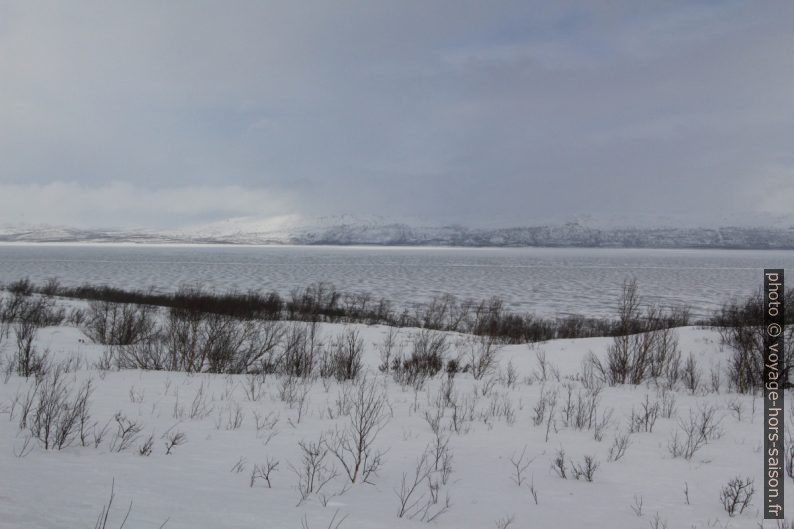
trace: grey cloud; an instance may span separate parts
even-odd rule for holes
[[[738,222],[745,218],[788,213],[794,194],[790,140],[794,131],[794,34],[789,28],[794,9],[788,2],[590,2],[188,2],[19,2],[0,6],[0,190],[30,205],[24,216],[28,221],[181,225],[235,216],[360,214],[474,224],[557,221],[584,215],[632,219],[685,217],[691,223]],[[93,215],[77,213],[102,196],[96,189],[150,203],[114,217],[102,207]],[[42,189],[66,189],[70,207],[42,210]],[[163,196],[202,197],[190,211],[168,211],[167,204],[154,198],[161,189]],[[765,182],[783,187],[773,200],[757,191]],[[18,220],[14,208],[5,210],[0,221]],[[262,200],[235,199],[234,190]]]

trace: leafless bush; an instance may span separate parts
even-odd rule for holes
[[[474,421],[477,399],[477,393],[464,395],[462,398],[455,398],[450,404],[452,411],[450,415],[450,429],[459,435],[467,434],[470,429],[470,424]]]
[[[764,382],[764,342],[765,330],[763,326],[764,303],[762,294],[758,292],[742,302],[735,302],[725,305],[710,322],[719,326],[722,344],[730,350],[727,372],[728,384],[738,392],[746,393],[762,387]],[[780,380],[786,381],[790,380],[789,372],[794,364],[794,328],[792,315],[787,313],[784,335],[785,349],[780,353],[781,367]],[[784,295],[786,299],[794,299],[794,289],[789,289]]]
[[[114,414],[114,420],[116,423],[116,431],[110,445],[110,450],[114,452],[121,452],[133,445],[143,428],[141,424],[128,418],[120,412]]]
[[[504,419],[507,424],[511,425],[515,423],[516,416],[515,409],[509,394],[493,393],[489,398],[487,405],[480,411],[480,416],[484,423],[491,426],[494,419]]]
[[[110,495],[108,501],[104,504],[95,524],[95,529],[109,529],[109,519],[110,513],[115,497],[115,479],[112,482]],[[123,529],[130,514],[132,507],[132,500],[131,500],[128,508],[117,529]]]
[[[147,339],[154,333],[155,327],[154,315],[155,309],[146,305],[121,304],[104,301],[91,301],[82,328],[87,337],[96,343],[108,345],[129,345]]]
[[[511,479],[517,486],[521,487],[526,480],[526,473],[529,467],[534,460],[527,457],[526,453],[527,447],[525,444],[519,457],[514,454],[510,459],[511,464],[513,467],[513,471],[511,475]]]
[[[727,513],[732,517],[743,512],[750,505],[754,491],[754,481],[749,478],[743,479],[737,476],[729,481],[720,491],[720,499],[723,506]]]
[[[14,306],[12,318],[16,341],[17,349],[15,361],[18,375],[26,377],[40,372],[44,369],[45,355],[37,354],[34,346],[34,342],[40,328],[52,323],[53,318],[50,314],[52,310],[52,301],[46,298],[22,297],[15,296],[16,299],[11,301]]]
[[[338,475],[337,470],[327,460],[330,452],[325,438],[322,434],[316,442],[299,441],[298,445],[301,451],[301,462],[296,466],[289,463],[290,468],[297,478],[297,486],[300,496],[299,503],[304,501],[312,494],[320,493],[326,485]]]
[[[449,346],[446,335],[442,333],[427,329],[423,329],[411,335],[410,342],[412,349],[411,356],[402,361],[402,365],[393,367],[404,372],[403,379],[412,385],[438,373],[444,365],[444,358]]]
[[[631,432],[626,432],[624,433],[618,432],[615,437],[611,446],[610,447],[608,455],[608,461],[616,462],[623,458],[630,444],[630,438]]]
[[[80,437],[90,418],[89,411],[89,399],[92,391],[90,379],[76,388],[66,380],[65,373],[61,366],[55,366],[44,375],[37,377],[21,405],[20,414],[20,428],[29,430],[31,435],[39,440],[44,449],[62,449],[73,444]]]
[[[573,386],[569,383],[566,387],[566,392],[567,398],[561,410],[561,414],[564,425],[579,430],[590,430],[598,421],[598,406],[600,394],[600,388],[583,392],[581,390],[577,391],[576,398],[573,397]]]
[[[272,488],[271,474],[278,469],[279,461],[269,458],[268,457],[266,462],[261,464],[255,464],[252,470],[250,481],[250,486],[253,487],[257,479],[261,479],[265,481],[268,488]]]
[[[710,369],[710,390],[715,393],[720,393],[721,385],[721,368],[719,363]]]
[[[187,436],[183,432],[179,431],[168,431],[164,436],[165,439],[166,455],[170,455],[175,447],[183,445],[187,442]]]
[[[6,289],[13,294],[22,297],[27,297],[32,295],[36,286],[32,282],[28,277],[24,277],[10,283],[6,285]]]
[[[670,366],[676,364],[681,354],[679,347],[677,334],[674,329],[667,327],[663,327],[657,330],[651,331],[654,335],[654,339],[648,368],[650,376],[655,379],[669,373]]]
[[[251,329],[250,321],[243,323],[231,317],[225,315],[211,314],[205,317],[202,338],[202,356],[206,359],[205,370],[211,373],[239,373],[238,366],[238,356],[240,356],[248,338],[248,333]]]
[[[682,379],[685,386],[690,392],[690,393],[694,395],[700,386],[701,380],[701,374],[693,354],[691,352],[686,361],[682,370]]]
[[[448,511],[451,506],[451,499],[447,493],[442,503],[440,499],[440,483],[432,479],[433,469],[430,452],[426,450],[417,461],[412,474],[403,473],[399,490],[395,488],[395,493],[399,500],[398,518],[417,519],[426,522],[432,522]]]
[[[638,412],[633,408],[631,412],[629,423],[631,433],[643,431],[648,432],[653,432],[653,429],[660,412],[661,407],[658,401],[651,402],[649,397],[646,393],[645,400],[641,402]]]
[[[563,479],[567,479],[567,464],[565,451],[561,448],[557,453],[552,463],[552,468],[558,476]]]
[[[190,372],[199,372],[203,370],[205,356],[203,342],[205,314],[197,311],[171,308],[169,312],[159,337],[162,342],[162,346],[167,353],[165,362],[168,370]]]
[[[532,497],[535,504],[537,506],[539,502],[538,497],[538,491],[534,483],[534,474],[530,482],[529,488],[530,494]]]
[[[169,348],[169,344],[164,340],[162,335],[158,334],[146,339],[124,347],[111,347],[107,349],[108,357],[103,367],[109,368],[111,363],[115,363],[116,367],[120,369],[170,370],[176,370],[180,367],[175,363],[174,350]]]
[[[503,371],[500,371],[499,380],[504,384],[506,388],[511,389],[515,388],[519,378],[519,374],[511,359]]]
[[[238,473],[238,474],[245,470],[246,465],[247,461],[246,458],[241,456],[235,463],[230,470],[231,473]]]
[[[667,522],[661,518],[660,512],[656,512],[653,517],[649,521],[649,529],[667,529]]]
[[[591,357],[592,364],[603,380],[612,385],[628,383],[638,385],[648,377],[657,378],[665,374],[669,375],[672,368],[676,366],[680,358],[677,335],[669,327],[679,322],[675,312],[666,315],[659,307],[648,307],[643,314],[636,279],[624,281],[622,292],[618,304],[618,319],[613,342],[608,348],[606,361],[602,363],[596,356]]]
[[[376,380],[372,379],[362,378],[354,387],[348,423],[341,430],[337,430],[333,438],[330,442],[330,449],[341,465],[352,484],[360,477],[363,482],[368,482],[377,472],[382,463],[385,452],[374,449],[374,443],[378,435],[387,423],[389,416],[388,403],[384,389],[379,387]]]
[[[488,336],[472,336],[465,340],[463,346],[464,356],[468,362],[469,371],[470,371],[475,380],[479,380],[484,376],[492,373],[496,365],[497,360],[497,356],[501,348],[494,337]]]
[[[495,529],[508,529],[512,525],[515,520],[515,515],[506,516],[498,519],[495,523]]]
[[[542,386],[539,400],[533,408],[533,423],[537,426],[541,425],[544,421],[547,414],[547,410],[553,410],[554,406],[552,403],[556,403],[557,394],[556,390],[548,390]]]
[[[222,372],[234,374],[265,374],[274,372],[276,368],[278,349],[281,345],[286,331],[285,325],[281,322],[268,320],[255,320],[242,323],[242,331],[243,339],[240,347],[232,352],[224,366]]]
[[[229,402],[226,406],[218,410],[218,413],[215,422],[215,427],[219,430],[223,429],[229,431],[237,430],[241,427],[244,421],[244,415],[242,407],[237,402]]]
[[[719,424],[720,420],[716,415],[716,408],[704,406],[696,411],[690,409],[688,420],[679,419],[678,428],[668,444],[669,451],[673,457],[681,457],[690,460],[697,451],[719,435]]]
[[[631,506],[632,511],[634,512],[637,517],[641,517],[643,513],[643,506],[644,500],[642,496],[634,495],[633,499],[633,503]]]
[[[360,334],[357,330],[350,328],[346,328],[342,333],[333,340],[331,344],[330,365],[327,370],[335,379],[340,381],[347,380],[353,380],[358,377],[362,369],[363,340],[360,338]]]
[[[402,343],[400,339],[400,331],[395,327],[389,326],[383,340],[378,346],[378,350],[380,358],[379,370],[383,372],[389,372],[392,366],[392,362],[394,358],[402,358]]]
[[[571,462],[571,471],[574,478],[578,480],[582,478],[589,482],[592,482],[596,471],[600,465],[598,461],[593,456],[585,455],[582,463],[578,464]]]
[[[674,393],[664,388],[661,393],[661,398],[659,401],[660,408],[660,412],[661,416],[667,419],[671,419],[675,413],[676,407],[676,398]]]
[[[316,366],[320,350],[319,331],[316,322],[308,323],[294,322],[289,324],[286,330],[281,353],[279,357],[279,368],[282,373],[290,376],[307,377],[311,375]]]
[[[538,370],[534,374],[538,381],[545,382],[548,380],[549,374],[549,370],[545,351],[537,350],[535,354],[538,365]]]

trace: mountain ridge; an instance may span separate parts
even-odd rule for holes
[[[293,219],[277,223],[269,223],[259,228],[254,224],[246,224],[239,228],[233,223],[224,229],[159,230],[145,229],[93,229],[46,225],[29,226],[15,225],[0,227],[0,242],[35,243],[112,243],[187,244],[330,245],[489,247],[572,247],[595,248],[675,248],[754,249],[794,249],[794,226],[782,228],[734,226],[685,228],[679,227],[595,227],[578,222],[497,228],[473,228],[460,225],[414,226],[406,223],[385,221],[325,223],[317,225],[303,224]]]

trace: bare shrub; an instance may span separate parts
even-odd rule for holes
[[[326,485],[338,475],[337,469],[327,461],[330,451],[325,436],[321,434],[320,438],[314,442],[300,441],[298,445],[301,451],[301,460],[296,467],[289,462],[290,468],[297,478],[297,487],[300,497],[300,504],[312,494],[320,493]]]
[[[187,442],[187,435],[180,431],[169,431],[164,435],[166,451],[165,454],[170,455],[175,447],[183,445]]]
[[[663,375],[668,375],[680,359],[677,336],[670,326],[679,323],[679,318],[688,319],[676,313],[666,314],[658,307],[648,307],[643,314],[637,281],[633,279],[624,282],[618,305],[618,319],[614,334],[613,343],[608,347],[606,360],[603,364],[596,356],[591,356],[591,362],[602,378],[611,385],[630,383],[636,385],[641,383],[648,377],[657,378]]]
[[[617,462],[625,456],[627,450],[630,445],[630,439],[631,431],[623,433],[618,432],[615,437],[612,444],[609,449],[608,457],[608,461]]]
[[[109,498],[102,508],[95,524],[95,529],[109,529],[109,519],[111,510],[115,496],[115,479],[113,479]],[[123,529],[129,517],[132,507],[132,501],[131,499],[129,506],[118,527],[119,529]]]
[[[154,315],[155,309],[146,305],[121,304],[104,301],[91,301],[82,328],[87,337],[96,343],[108,345],[130,345],[149,338],[153,334],[155,327]]]
[[[46,298],[21,297],[17,296],[12,302],[14,306],[13,311],[13,326],[15,334],[17,349],[15,361],[18,375],[26,377],[39,372],[44,368],[45,359],[43,355],[36,354],[34,342],[40,328],[45,326],[53,321],[49,314],[52,307],[52,301]]]
[[[720,499],[723,506],[727,513],[732,517],[743,512],[750,504],[755,491],[754,486],[754,481],[749,478],[742,479],[741,477],[735,477],[728,482],[720,491]]]
[[[444,364],[444,358],[449,346],[447,339],[445,334],[427,329],[423,329],[413,334],[410,341],[412,349],[412,353],[410,357],[405,360],[403,368],[410,372],[415,373],[420,376],[433,376],[439,372]]]
[[[549,414],[553,413],[554,406],[553,403],[556,403],[557,394],[556,390],[547,389],[542,386],[538,401],[533,408],[533,415],[532,419],[534,424],[537,426],[542,425],[548,412]],[[549,410],[553,410],[550,413]]]
[[[281,322],[265,320],[239,322],[235,331],[241,339],[236,342],[240,345],[236,348],[229,348],[225,356],[225,361],[218,366],[220,372],[232,374],[247,374],[251,373],[262,374],[275,372],[278,351],[285,333],[285,326]]]
[[[573,386],[570,384],[566,384],[566,400],[561,410],[562,421],[566,427],[571,427],[578,430],[588,430],[594,427],[598,421],[598,406],[600,394],[600,388],[583,392],[581,390],[577,391],[576,398],[573,397]]]
[[[164,350],[167,354],[165,362],[167,370],[191,372],[199,372],[203,369],[205,358],[203,343],[205,313],[190,310],[171,308],[169,312],[159,337],[162,343],[162,348],[152,352],[156,353],[160,350]]]
[[[362,369],[363,342],[358,331],[352,328],[347,328],[331,342],[330,367],[329,371],[338,381],[351,380],[357,379]]]
[[[664,327],[654,331],[654,340],[649,363],[649,375],[655,379],[667,375],[671,365],[675,365],[679,360],[681,353],[679,348],[678,337],[676,331],[668,327]]]
[[[634,512],[637,517],[641,517],[643,513],[643,508],[644,500],[642,496],[634,495],[633,499],[633,503],[631,506],[632,511]]]
[[[510,458],[510,462],[513,467],[513,471],[511,474],[511,479],[517,486],[521,487],[526,480],[526,473],[529,467],[534,460],[527,457],[526,454],[527,446],[525,445],[522,450],[521,454],[517,457],[514,453]]]
[[[468,361],[469,370],[475,380],[479,380],[484,376],[492,373],[496,365],[497,356],[501,348],[494,337],[488,336],[472,336],[464,341],[463,349],[464,351],[464,356]]]
[[[380,360],[379,370],[383,372],[389,372],[392,366],[393,358],[402,358],[402,343],[400,339],[400,331],[395,327],[389,326],[382,342],[378,345],[378,349]]]
[[[678,428],[674,433],[668,445],[668,449],[673,457],[682,457],[687,460],[691,459],[697,451],[719,435],[719,424],[720,420],[716,415],[716,408],[703,406],[696,412],[690,409],[688,420],[679,419]]]
[[[701,383],[701,374],[693,354],[691,352],[686,361],[682,370],[682,379],[685,386],[690,392],[691,394],[695,394]]]
[[[169,345],[161,334],[156,334],[148,339],[123,347],[112,347],[108,349],[109,358],[107,363],[114,362],[119,369],[171,370],[177,370],[179,367],[175,360],[173,349],[169,349]]]
[[[395,380],[402,385],[409,385],[419,390],[428,378],[437,374],[444,365],[444,358],[449,346],[446,335],[426,328],[416,332],[410,337],[411,354],[407,359],[396,355],[392,361],[392,375]]]
[[[250,479],[250,488],[255,485],[256,480],[260,479],[265,481],[268,488],[272,488],[271,474],[278,469],[279,461],[269,458],[268,457],[266,462],[261,464],[255,464],[253,467]]]
[[[10,283],[6,285],[6,290],[17,296],[22,297],[27,297],[32,295],[34,291],[35,286],[29,278],[30,277],[24,277]]]
[[[648,348],[635,343],[638,330],[636,323],[640,317],[640,300],[636,280],[624,281],[622,293],[618,303],[619,335],[615,337],[607,352],[607,363],[603,370],[610,385],[622,384],[628,381],[634,382],[637,378],[641,380],[648,361]]]
[[[559,477],[563,479],[567,479],[567,466],[566,455],[564,449],[560,449],[557,453],[552,463],[552,468]]]
[[[658,417],[661,409],[660,403],[657,401],[651,402],[649,397],[646,393],[645,399],[641,402],[639,411],[632,408],[629,423],[631,433],[643,431],[651,433]]]
[[[134,444],[143,428],[141,424],[128,418],[120,412],[114,414],[114,420],[116,423],[116,431],[110,445],[110,450],[114,452],[122,452]]]
[[[731,351],[727,369],[728,384],[739,393],[746,393],[762,387],[764,382],[764,342],[765,330],[763,326],[764,301],[762,293],[758,292],[742,302],[735,302],[728,304],[712,319],[712,323],[720,326],[721,343]],[[787,313],[784,331],[784,349],[780,354],[781,364],[780,380],[785,381],[791,380],[789,373],[794,362],[794,327],[791,314]],[[783,294],[787,300],[794,298],[794,289],[790,289]]]
[[[451,499],[447,493],[444,497],[443,503],[440,499],[440,487],[439,482],[433,480],[432,475],[434,471],[430,452],[426,450],[417,460],[413,472],[410,474],[403,472],[400,488],[394,490],[399,500],[398,518],[417,519],[424,522],[432,522],[448,511],[451,506]]]
[[[283,343],[282,351],[279,357],[279,368],[282,373],[290,376],[307,377],[313,373],[319,358],[320,339],[316,322],[308,323],[294,322],[289,324],[286,330]]]
[[[585,455],[582,463],[575,463],[571,462],[571,471],[574,478],[578,480],[582,478],[589,482],[592,482],[595,474],[600,465],[598,461],[593,456]]]
[[[649,529],[667,529],[667,521],[662,519],[660,513],[656,512],[649,522]]]
[[[32,436],[39,440],[44,449],[55,449],[60,450],[71,445],[80,438],[90,418],[89,411],[89,399],[92,391],[91,380],[87,381],[76,388],[66,380],[65,373],[61,366],[55,366],[44,375],[36,378],[32,388],[28,392],[22,405],[20,416],[20,429],[27,428]]]
[[[667,419],[671,419],[675,413],[676,407],[676,398],[674,393],[664,388],[661,393],[661,399],[659,400],[660,410],[661,416]]]
[[[388,403],[385,392],[374,380],[362,378],[354,387],[348,423],[341,430],[337,430],[333,438],[330,442],[330,449],[341,465],[352,484],[360,477],[363,482],[370,482],[371,476],[375,475],[381,465],[385,452],[374,449],[374,443],[378,435],[388,421],[389,415]]]

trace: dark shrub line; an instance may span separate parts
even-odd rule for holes
[[[553,339],[613,336],[627,332],[635,333],[648,330],[648,322],[640,320],[627,322],[573,315],[559,318],[543,318],[528,314],[518,314],[507,311],[502,300],[495,297],[483,301],[461,300],[449,294],[438,296],[429,302],[411,310],[396,311],[391,302],[382,298],[377,300],[370,295],[342,293],[328,283],[317,283],[293,291],[285,298],[273,291],[267,293],[230,291],[222,293],[207,292],[195,287],[181,288],[172,294],[146,290],[128,290],[108,286],[86,285],[65,288],[54,279],[39,287],[26,278],[9,284],[4,287],[19,296],[38,294],[108,303],[165,307],[186,317],[192,313],[218,314],[244,320],[280,320],[382,324],[398,327],[418,327],[435,330],[452,331],[493,337],[507,343],[539,342]],[[653,325],[668,328],[690,324],[687,309],[670,310],[654,320]]]

